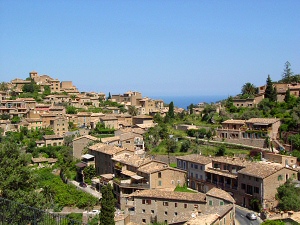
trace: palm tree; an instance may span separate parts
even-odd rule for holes
[[[132,105],[128,106],[128,113],[133,116],[136,116],[138,113],[138,109],[134,106],[130,106]]]
[[[257,89],[254,84],[253,84],[249,82],[248,82],[244,84],[241,91],[242,93],[242,95],[255,95],[257,93]]]

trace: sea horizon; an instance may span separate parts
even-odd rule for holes
[[[215,103],[228,98],[228,96],[224,95],[212,95],[210,96],[200,95],[198,96],[151,96],[152,99],[162,100],[165,102],[164,103],[168,104],[173,101],[175,107],[177,107],[187,109],[187,107],[191,104],[197,105],[199,103]]]

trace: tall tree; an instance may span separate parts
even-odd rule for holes
[[[282,77],[282,81],[286,83],[291,83],[292,81],[293,72],[292,72],[291,68],[291,64],[287,61],[285,64],[284,73],[283,71]]]
[[[277,91],[274,89],[272,80],[271,79],[269,74],[266,81],[266,88],[265,90],[264,97],[269,99],[271,101],[276,101],[277,95]]]
[[[250,95],[252,96],[256,94],[257,93],[257,89],[254,84],[253,84],[249,82],[248,82],[244,84],[241,91],[242,95]]]
[[[114,219],[115,205],[116,201],[113,194],[113,190],[111,185],[109,184],[107,185],[102,187],[101,191],[102,195],[101,203],[100,222],[100,224],[110,225],[114,225],[115,223]]]
[[[132,116],[136,116],[138,113],[138,109],[134,106],[129,105],[128,108],[128,113]]]
[[[0,85],[0,91],[6,91],[10,88],[8,88],[8,84],[5,82],[1,82]]]
[[[174,104],[172,100],[169,105],[169,107],[168,114],[170,118],[174,118]]]

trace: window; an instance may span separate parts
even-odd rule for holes
[[[254,193],[258,193],[259,195],[259,188],[258,187],[254,187]]]
[[[142,213],[145,213],[145,209],[142,209]]]
[[[211,200],[209,200],[209,205],[212,206],[213,205],[213,201]]]
[[[163,206],[168,206],[168,202],[163,202]]]
[[[148,199],[146,200],[146,204],[151,205],[151,201],[152,200]]]
[[[196,179],[198,179],[198,174],[195,174]]]
[[[177,216],[179,214],[176,212],[174,212],[174,216]]]
[[[158,178],[161,178],[161,172],[158,173]]]
[[[151,214],[154,214],[154,210],[151,210]]]
[[[246,186],[243,182],[241,185],[241,189],[245,190]]]
[[[177,207],[177,203],[175,203],[175,207]]]
[[[181,160],[178,160],[178,166],[181,167]]]
[[[145,204],[145,199],[143,199],[142,202],[142,204]]]
[[[194,168],[197,169],[198,169],[198,165],[195,165]]]
[[[158,181],[158,186],[162,186],[162,181]]]
[[[194,166],[192,162],[191,164],[191,168],[194,168]]]
[[[202,164],[200,167],[200,170],[203,170]]]
[[[166,211],[163,213],[166,215],[168,215],[168,212]]]
[[[171,180],[171,184],[174,184],[174,180]]]
[[[187,208],[187,204],[185,202],[184,207],[185,208]]]
[[[142,219],[142,223],[146,223],[146,219]]]
[[[193,177],[193,173],[190,173],[190,177],[194,178]]]
[[[283,180],[282,175],[278,175],[278,181],[279,181]]]
[[[220,206],[224,205],[224,201],[220,201],[219,204],[220,202]]]

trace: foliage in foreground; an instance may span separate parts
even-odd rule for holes
[[[54,207],[57,210],[59,210],[66,206],[82,208],[92,207],[98,203],[98,199],[82,191],[77,190],[74,186],[63,183],[60,177],[51,173],[50,169],[45,168],[36,171],[39,176],[39,183],[40,187],[44,190],[43,192],[45,197],[48,201],[55,203],[50,207]]]
[[[278,208],[284,211],[288,211],[291,210],[296,211],[300,211],[300,189],[295,186],[295,183],[291,182],[293,181],[289,179],[286,183],[277,188],[277,193],[276,197],[279,201],[279,203]]]
[[[114,198],[112,186],[109,184],[107,185],[102,187],[101,191],[102,195],[101,203],[100,222],[102,224],[109,225],[113,225],[115,224],[114,217],[115,207],[116,199]]]

